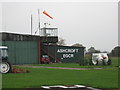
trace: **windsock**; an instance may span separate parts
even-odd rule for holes
[[[46,11],[43,11],[43,14],[47,15],[49,18],[53,19],[53,17],[49,15]]]

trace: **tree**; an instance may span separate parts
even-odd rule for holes
[[[102,51],[102,53],[110,53],[107,51]]]
[[[62,46],[67,45],[65,43],[65,39],[61,38],[60,37],[57,43],[57,45],[61,45]]]
[[[88,50],[88,53],[94,53],[95,52],[95,48],[94,47],[90,47]]]
[[[101,51],[100,50],[96,50],[94,47],[90,47],[88,50],[89,55],[90,54],[95,53],[100,53]]]
[[[120,57],[120,46],[115,46],[117,47],[113,48],[110,54],[112,56],[116,57]]]
[[[71,46],[80,47],[85,47],[81,44],[78,43],[74,44]]]

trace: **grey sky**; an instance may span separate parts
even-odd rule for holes
[[[51,26],[56,27],[58,27],[59,33],[58,31],[59,37],[65,38],[67,46],[68,45],[72,45],[76,43],[79,43],[84,45],[87,49],[91,47],[92,46],[99,50],[104,51],[104,50],[109,51],[118,45],[118,7],[117,2],[41,2],[35,3],[37,2],[28,3],[22,2],[24,3],[16,3],[13,2],[9,3],[2,3],[2,31],[14,32],[21,33],[26,33],[30,34],[30,16],[32,13],[33,17],[33,29],[34,33],[37,29],[38,25],[38,18],[37,11],[38,7],[40,10],[40,14],[41,26],[43,26],[43,23],[46,22],[51,24]],[[42,14],[42,13],[45,9],[54,19],[53,20]]]

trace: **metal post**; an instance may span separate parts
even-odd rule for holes
[[[31,36],[32,34],[32,13],[31,15]]]
[[[39,25],[39,36],[40,34],[40,15],[39,10],[38,8],[38,13]]]

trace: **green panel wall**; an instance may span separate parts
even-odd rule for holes
[[[3,41],[3,43],[2,44],[6,46],[8,46],[8,52],[9,58],[8,56],[9,60],[8,61],[12,64],[34,64],[38,63],[38,52],[37,45],[37,41]]]
[[[56,46],[52,45],[54,46],[50,45],[52,46],[44,46],[45,49],[51,54],[55,56],[56,56],[56,58],[60,61],[64,63],[80,63],[82,66],[84,63],[84,47],[77,47],[63,46]],[[73,52],[71,51],[70,53],[69,51],[67,52],[62,51],[64,52],[61,51],[60,53],[60,50],[73,50]],[[63,57],[65,56],[69,55],[68,56],[70,55],[70,57]]]

